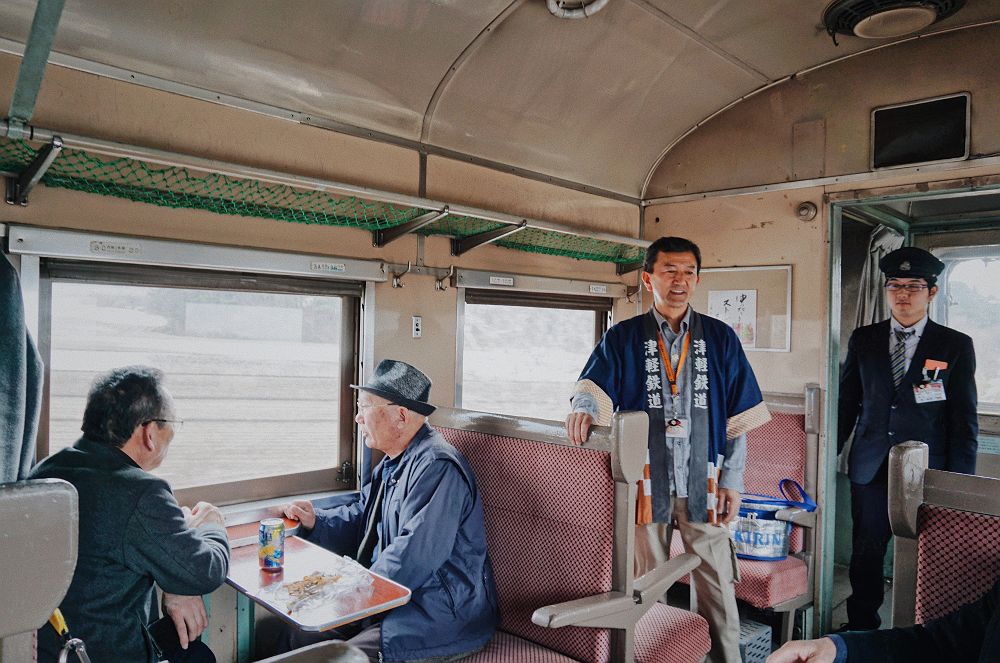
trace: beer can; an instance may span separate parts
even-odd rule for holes
[[[284,549],[284,538],[285,532],[283,519],[279,518],[268,518],[260,521],[259,530],[259,543],[258,556],[260,569],[267,571],[280,571],[283,565]]]

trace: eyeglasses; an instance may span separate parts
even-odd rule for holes
[[[374,404],[369,403],[365,404],[366,403],[357,402],[357,408],[360,413],[367,409],[397,405],[396,403]]]
[[[909,283],[905,284],[895,283],[887,283],[884,288],[891,292],[904,291],[911,293],[916,293],[929,287],[925,284]]]
[[[144,426],[150,423],[154,423],[155,422],[161,424],[167,423],[171,424],[174,431],[176,432],[180,431],[183,426],[184,422],[183,420],[164,419],[153,419],[145,421],[142,425]]]

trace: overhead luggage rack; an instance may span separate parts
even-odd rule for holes
[[[382,246],[376,233],[411,224],[414,234],[429,236],[453,237],[453,252],[457,254],[481,243],[490,242],[509,249],[616,264],[619,271],[640,261],[643,251],[639,241],[624,237],[622,243],[603,237],[552,230],[529,223],[509,223],[452,212],[445,205],[441,210],[369,199],[361,196],[339,195],[317,188],[304,188],[183,166],[152,163],[136,158],[99,154],[68,146],[69,140],[41,178],[41,183],[48,186],[114,197],[166,207],[204,210],[220,214],[264,218],[290,222],[362,229],[373,233],[373,245]],[[0,171],[10,176],[23,172],[46,146],[34,147],[29,141],[0,138]],[[437,213],[441,216],[431,223],[419,224],[420,217]]]

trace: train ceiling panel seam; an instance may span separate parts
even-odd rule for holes
[[[694,132],[718,116],[728,111],[739,104],[775,87],[825,68],[833,66],[856,57],[871,54],[881,50],[904,44],[911,41],[945,35],[963,30],[989,27],[1000,23],[1000,19],[991,19],[983,21],[945,28],[934,31],[901,38],[887,43],[882,43],[858,51],[847,53],[837,58],[807,67],[761,86],[731,101],[694,124],[666,145],[648,170],[639,192],[639,197],[644,205],[649,204],[651,200],[648,195],[650,185],[658,169],[672,149]],[[651,202],[658,202],[664,199],[672,199],[678,196],[655,196]]]
[[[771,82],[771,78],[754,66],[717,45],[683,23],[674,18],[665,11],[655,6],[646,0],[631,0],[631,2],[692,40],[741,69],[762,83]]]
[[[593,19],[570,21],[550,18],[543,5],[525,4],[502,27],[523,37],[517,44],[502,38],[487,39],[449,82],[446,93],[440,95],[427,141],[455,151],[474,154],[540,172],[560,173],[562,177],[634,196],[639,190],[648,165],[662,144],[675,134],[675,127],[699,120],[707,99],[711,108],[755,88],[760,80],[717,52],[667,26],[676,37],[664,39],[664,23],[650,19],[646,11],[630,3],[610,5],[599,16],[610,15],[602,24]],[[481,81],[492,81],[487,90]]]
[[[431,123],[440,98],[448,84],[466,60],[472,56],[490,33],[501,24],[527,0],[514,0],[487,25],[462,51],[447,70],[438,83],[428,103],[423,116],[420,135],[420,142],[427,143]]]
[[[444,157],[564,188],[637,205],[639,201],[638,197],[536,171],[423,142],[315,115],[273,106],[196,87],[52,51],[49,58],[50,64],[119,81],[270,117],[415,151],[419,153]],[[0,53],[22,56],[24,44],[0,37]]]

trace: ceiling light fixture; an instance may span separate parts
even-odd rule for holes
[[[559,18],[574,19],[586,18],[595,14],[606,6],[608,0],[547,0],[547,6],[551,14]]]
[[[964,6],[966,0],[834,0],[823,12],[823,23],[836,45],[838,33],[870,39],[882,39],[895,38],[916,33],[945,18],[954,14]]]

